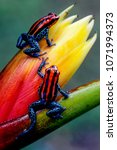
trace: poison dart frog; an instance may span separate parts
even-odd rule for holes
[[[38,57],[45,54],[46,53],[41,54],[37,54],[37,52],[40,52],[40,48],[38,43],[41,39],[45,38],[48,46],[51,46],[55,44],[52,44],[48,37],[49,28],[54,24],[56,23],[59,18],[59,16],[58,16],[54,13],[49,13],[47,16],[43,17],[35,22],[31,27],[28,32],[29,33],[22,33],[19,37],[17,41],[16,47],[22,49],[26,46],[29,45],[30,45],[30,48],[25,49],[24,52],[26,54],[32,57]]]
[[[45,75],[41,73],[42,68],[47,64],[46,61],[48,59],[42,59],[42,61],[40,67],[38,69],[38,74],[42,79],[43,77],[43,82],[41,86],[40,85],[38,93],[40,98],[40,99],[35,102],[32,103],[29,107],[29,117],[31,121],[30,127],[26,130],[25,130],[18,136],[21,137],[30,133],[34,128],[36,124],[36,111],[38,111],[46,108],[50,110],[45,114],[49,117],[53,119],[59,119],[64,117],[60,114],[67,108],[61,106],[56,100],[56,98],[59,90],[59,92],[65,97],[63,98],[68,98],[69,96],[68,92],[63,91],[58,83],[60,73],[57,68],[58,67],[53,65],[45,70]]]

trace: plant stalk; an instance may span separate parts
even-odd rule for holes
[[[62,114],[64,119],[54,120],[46,116],[46,114],[47,110],[45,109],[41,111],[37,112],[37,121],[35,130],[29,135],[18,140],[14,139],[25,129],[28,128],[30,124],[30,119],[29,121],[28,115],[26,115],[22,117],[17,119],[18,120],[13,120],[4,124],[0,125],[0,149],[7,149],[11,148],[12,150],[15,149],[21,148],[27,145],[44,136],[58,128],[62,126],[68,122],[81,115],[99,105],[100,101],[100,88],[99,81],[94,81],[70,91],[69,98],[65,99],[63,97],[59,97],[58,99],[61,106],[66,107],[66,109]]]

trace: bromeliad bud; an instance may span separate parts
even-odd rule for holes
[[[46,58],[48,57],[48,60],[49,64],[45,67],[48,67],[52,65],[56,65],[57,66],[59,71],[60,71],[60,75],[59,82],[60,86],[64,86],[69,80],[82,63],[89,51],[93,45],[97,37],[96,33],[92,38],[88,39],[88,37],[92,29],[94,24],[94,20],[92,15],[86,17],[82,19],[75,22],[73,22],[77,17],[77,15],[76,15],[66,18],[68,13],[73,7],[73,5],[72,5],[61,13],[60,13],[58,22],[52,26],[49,31],[49,39],[53,39],[53,42],[57,44],[56,45],[48,48],[47,44],[43,38],[40,42],[39,40],[39,42],[42,52],[47,52],[47,54],[42,56]],[[38,76],[37,71],[42,61],[41,56],[40,59],[36,58],[33,58],[24,54],[22,49],[18,53],[10,62],[0,74],[0,123],[4,121],[6,121],[17,118],[21,116],[22,116],[28,112],[28,108],[31,103],[39,99],[38,94],[38,89],[42,82],[42,79]],[[44,68],[42,71],[44,72]]]

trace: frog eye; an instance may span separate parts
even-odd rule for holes
[[[47,68],[46,70],[46,74],[47,72],[49,75],[50,71],[50,68]]]
[[[53,15],[53,13],[49,13],[48,15]]]
[[[57,16],[55,13],[51,13],[47,14],[50,15]]]
[[[51,20],[47,19],[45,20],[48,22]]]
[[[54,69],[54,70],[58,70],[56,66],[54,65],[50,67]]]

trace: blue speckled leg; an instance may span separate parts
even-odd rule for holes
[[[38,57],[39,57],[39,54],[35,53],[40,51],[39,50],[34,48],[29,48],[23,51],[23,52],[28,55],[32,57],[36,57],[34,58]]]
[[[40,77],[43,78],[44,78],[44,75],[41,71],[43,67],[47,64],[49,64],[45,61],[47,61],[48,57],[46,59],[42,58],[42,61],[39,67],[37,72]]]
[[[38,34],[35,39],[37,39],[35,40],[39,42],[42,38],[43,39],[47,33],[47,28],[45,28],[39,33]]]
[[[52,43],[49,39],[48,37],[49,31],[48,27],[46,30],[46,36],[45,34],[46,41],[49,47],[56,45],[57,44],[52,44]]]
[[[31,119],[31,123],[29,128],[23,131],[17,138],[17,139],[23,136],[30,134],[30,132],[32,132],[36,124],[36,111],[44,109],[46,105],[46,101],[44,100],[40,100],[38,101],[37,101],[31,104],[29,108],[29,118]]]
[[[28,130],[28,131],[32,130],[35,126],[36,122],[36,111],[44,109],[46,105],[46,101],[44,100],[40,100],[38,101],[37,101],[31,104],[29,108],[29,117],[31,120],[31,124]]]
[[[61,94],[66,98],[70,97],[69,96],[69,93],[62,90],[60,86],[58,84],[58,89]]]
[[[32,57],[35,57],[36,58],[45,54],[46,54],[46,52],[41,54],[37,54],[37,52],[40,52],[40,48],[38,43],[34,36],[33,35],[29,35],[25,33],[21,34],[21,35],[18,39],[16,47],[21,48],[19,49],[23,49],[25,46],[30,45],[30,48],[24,50],[24,53]]]
[[[27,40],[28,40],[27,35],[27,33],[22,33],[19,37],[17,41],[16,47],[22,49],[26,46],[28,45]]]
[[[55,101],[54,101],[52,102],[49,104],[48,104],[47,108],[50,109],[46,114],[48,114],[46,115],[53,119],[59,119],[64,117],[60,114],[67,108],[63,108],[60,104]]]
[[[49,29],[47,28],[45,28],[37,35],[36,40],[39,41],[43,38],[45,37],[46,41],[46,42],[49,47],[54,45],[56,44],[52,44],[48,37]]]
[[[32,57],[38,57],[45,54],[46,53],[41,54],[37,54],[37,52],[40,52],[40,48],[38,42],[35,40],[33,36],[29,35],[28,36],[27,42],[30,46],[30,48],[24,50],[24,53]]]

